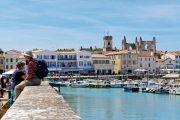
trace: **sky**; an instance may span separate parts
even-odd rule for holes
[[[93,46],[102,47],[103,45],[103,37],[108,31],[113,37],[113,46],[121,49],[121,41],[125,35],[128,42],[134,42],[136,36],[141,37],[145,40],[152,40],[153,37],[156,37],[158,50],[180,50],[180,0],[0,0],[0,47],[4,50],[14,49],[23,50],[38,48],[54,50],[65,48],[72,48],[79,49],[80,46],[87,47]]]

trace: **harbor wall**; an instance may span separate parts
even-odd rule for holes
[[[23,91],[15,102],[6,113],[1,120],[79,120],[81,119],[73,110],[64,99],[61,95],[58,94],[47,82],[43,82],[42,85],[38,86],[27,86]]]

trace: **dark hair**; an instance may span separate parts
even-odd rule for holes
[[[25,63],[21,61],[22,62],[18,62],[16,66],[16,67],[20,68],[18,67],[21,67],[25,66]]]

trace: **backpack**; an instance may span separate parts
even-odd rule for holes
[[[36,66],[36,74],[38,78],[42,79],[47,76],[49,72],[47,64],[44,60],[35,60]]]

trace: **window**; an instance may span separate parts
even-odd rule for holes
[[[9,67],[10,66],[6,65],[6,69],[9,69]]]
[[[4,62],[2,58],[1,60],[1,64],[5,63]]]
[[[13,62],[13,58],[12,59],[11,57],[10,62]]]
[[[79,61],[79,66],[83,66],[83,61]]]
[[[56,59],[55,55],[51,55],[51,59],[53,60]]]
[[[80,57],[81,58],[83,58],[82,54]]]
[[[98,60],[93,60],[94,65],[95,64],[98,64]]]
[[[142,67],[142,63],[140,63],[140,67]]]
[[[44,59],[49,59],[49,56],[48,55],[44,55]]]
[[[49,62],[49,67],[52,68],[56,67],[56,62]]]
[[[9,62],[9,59],[6,59],[6,62]]]
[[[109,64],[110,63],[109,60],[106,60],[106,64]]]
[[[18,58],[16,58],[16,62],[18,62]]]
[[[151,67],[151,64],[149,62],[148,66]]]
[[[92,65],[90,61],[88,61],[87,64],[89,66],[91,66]]]
[[[10,69],[13,69],[13,65],[12,66],[11,64]]]
[[[84,56],[84,58],[90,58],[90,56]]]
[[[42,55],[37,55],[37,59],[42,59]]]
[[[63,60],[63,55],[58,55],[58,60]]]

